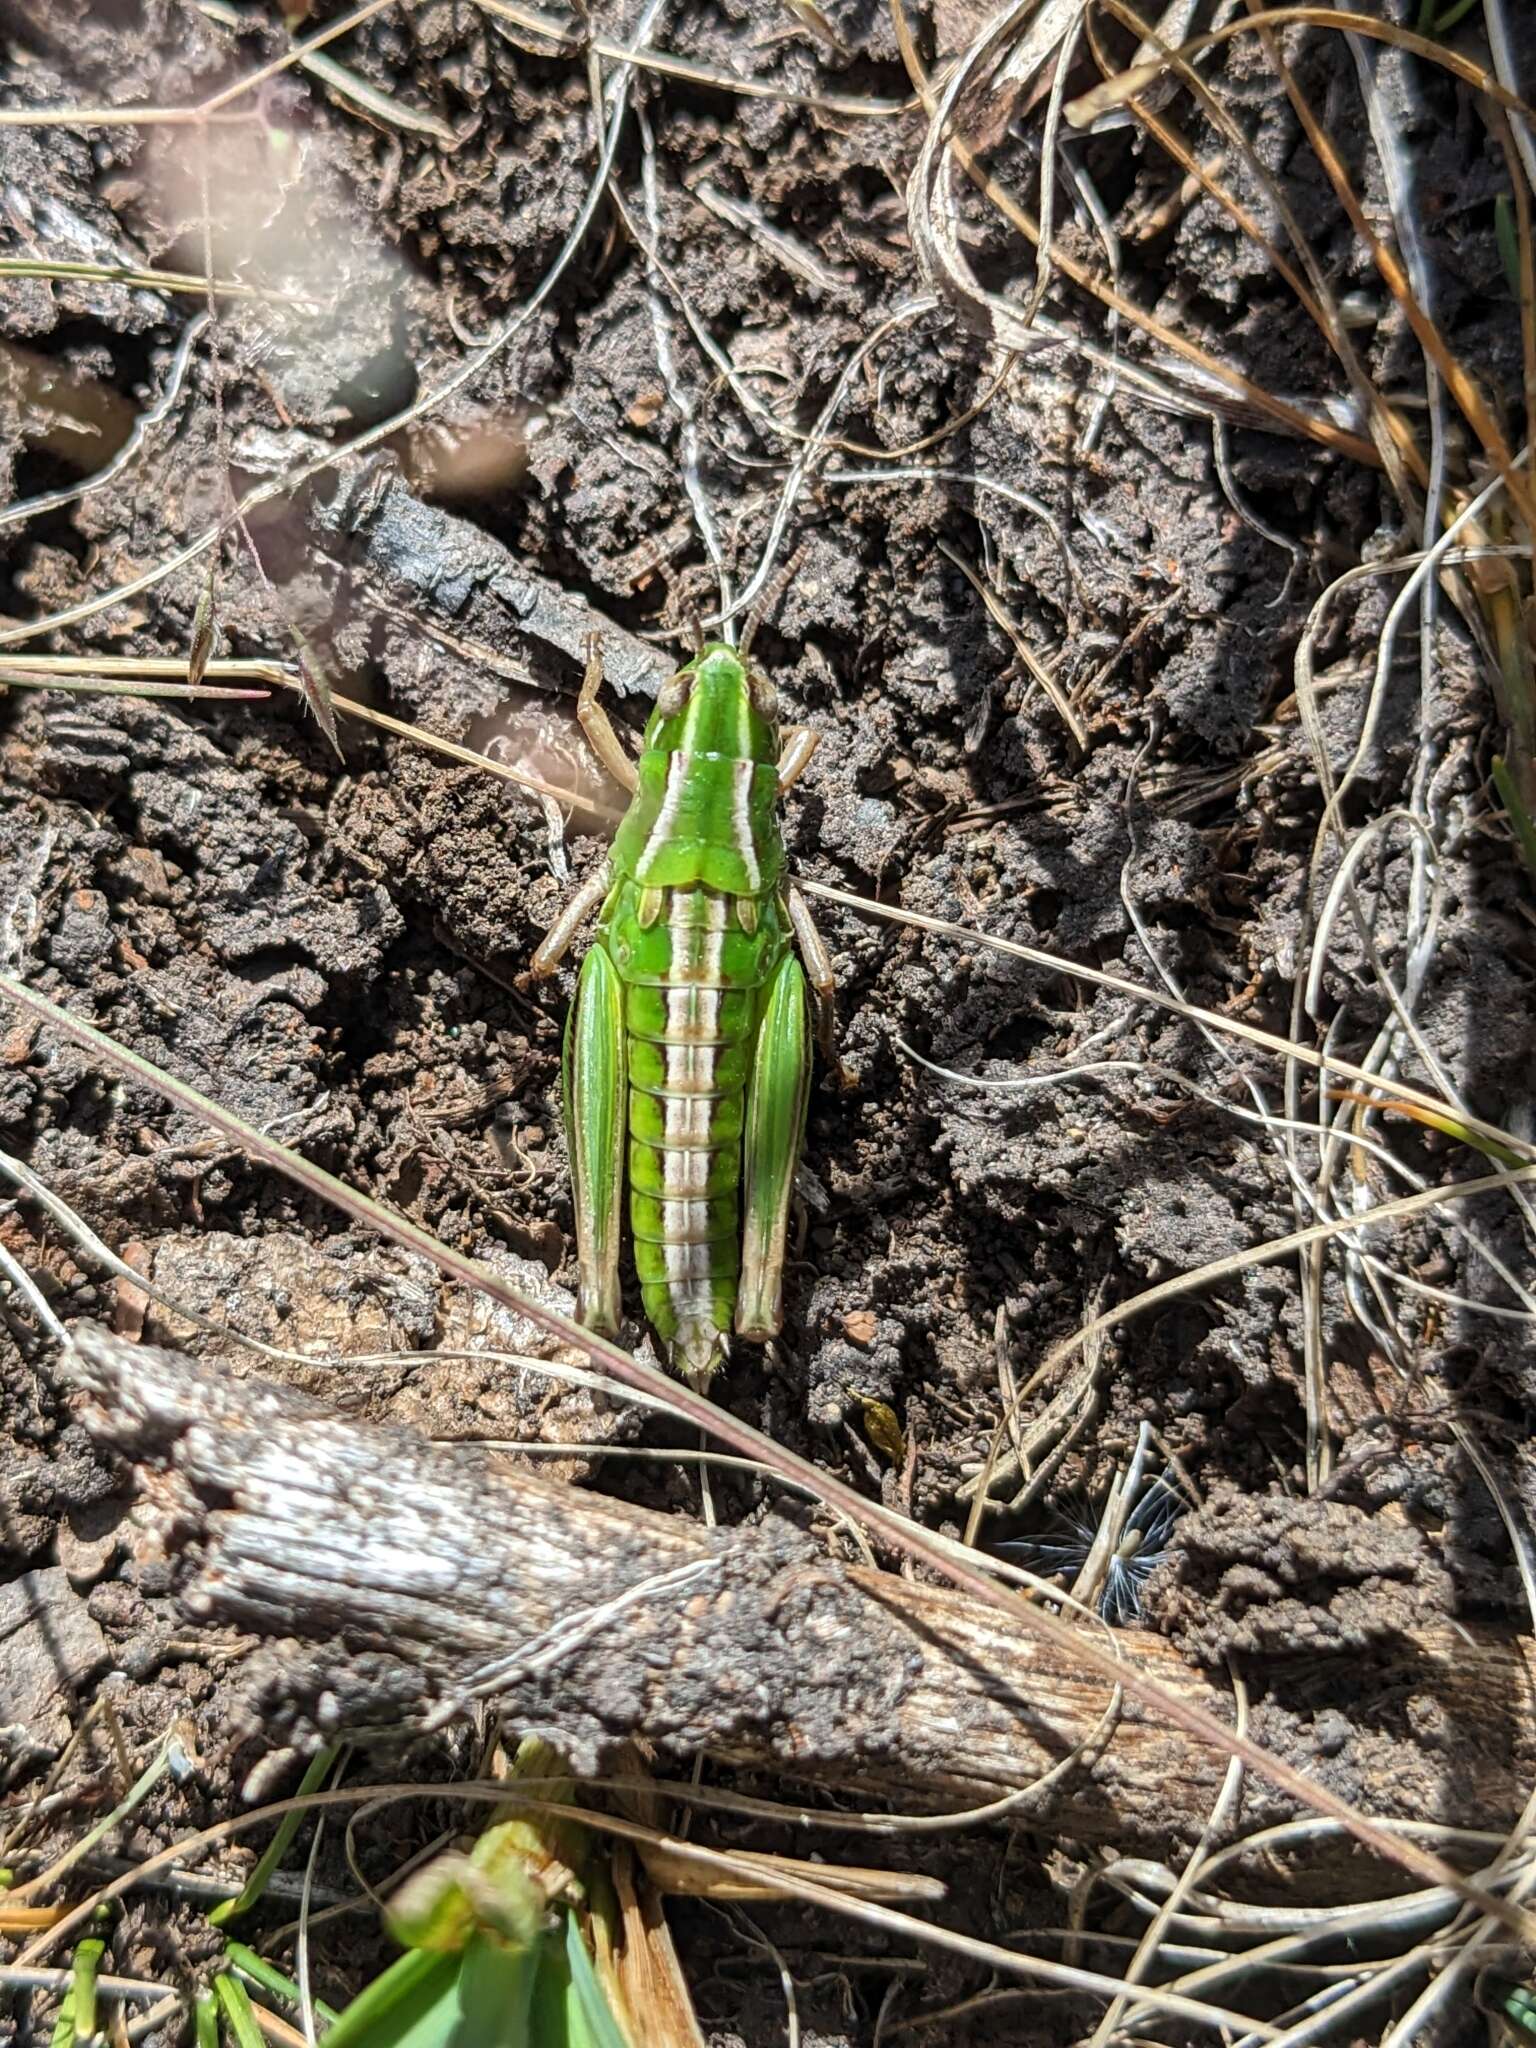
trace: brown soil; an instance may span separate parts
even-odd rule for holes
[[[1011,366],[947,306],[898,327],[853,380],[833,432],[889,452],[977,414],[888,480],[848,452],[798,496],[757,644],[792,715],[825,735],[786,822],[802,874],[1148,981],[1165,971],[1191,1000],[1285,1035],[1320,791],[1293,694],[1297,641],[1324,584],[1362,557],[1414,544],[1379,470],[1252,421],[1213,431],[1056,346]],[[740,589],[761,553],[786,469],[854,349],[923,284],[903,203],[922,118],[857,119],[647,75],[612,173],[656,270],[609,199],[554,291],[482,373],[420,422],[271,496],[217,552],[218,652],[292,660],[297,634],[335,690],[571,785],[583,635],[600,629],[628,723],[717,594],[685,488],[691,467]],[[539,805],[506,783],[345,719],[339,758],[295,699],[199,706],[16,689],[0,705],[0,951],[43,992],[531,1290],[568,1304],[572,1242],[557,1065],[567,983],[520,993],[513,979],[602,842],[573,834],[566,880]],[[201,271],[206,199],[215,270],[262,286],[185,344],[203,300],[94,280],[0,282],[0,489],[13,502],[62,491],[102,466],[174,378],[177,395],[118,476],[0,530],[6,616],[33,621],[154,570],[247,490],[389,421],[531,295],[581,207],[595,159],[585,65],[467,3],[386,9],[330,51],[386,106],[371,113],[301,72],[275,76],[204,144],[191,127],[0,127],[0,240],[6,253]],[[986,951],[822,906],[852,1087],[812,1102],[803,1216],[778,1359],[740,1355],[716,1391],[735,1412],[858,1485],[958,1534],[1001,1399],[1096,1308],[1298,1225],[1291,1188],[1266,1134],[1166,1077],[1251,1109],[1234,1067],[1189,1025]],[[1050,1535],[1053,1514],[1097,1504],[1147,1421],[1213,1507],[1183,1525],[1148,1612],[1198,1658],[1332,1657],[1328,1716],[1358,1711],[1373,1627],[1526,1618],[1503,1527],[1449,1426],[1471,1414],[1513,1500],[1532,1500],[1536,1373],[1521,1327],[1399,1291],[1400,1357],[1331,1264],[1321,1299],[1339,1467],[1305,1515],[1303,1319],[1294,1263],[1253,1269],[1126,1326],[1097,1362],[1097,1405],[1042,1496],[984,1522],[984,1543]],[[569,1477],[696,1513],[696,1467],[581,1456],[600,1442],[678,1443],[662,1425],[472,1356],[533,1345],[137,1086],[119,1084],[58,1038],[0,1018],[0,1147],[20,1158],[155,1290],[113,1276],[26,1198],[0,1201],[0,1238],[66,1321],[86,1314],[434,1435],[569,1443]],[[50,1382],[48,1342],[14,1293],[1,1306],[0,1620],[22,1643],[0,1688],[6,1798],[34,1794],[83,1705],[104,1689],[138,1758],[180,1721],[199,1768],[156,1791],[112,1853],[135,1858],[234,1810],[264,1754],[233,1641],[203,1642],[130,1542],[124,1470],[96,1453]],[[1529,892],[1485,787],[1498,732],[1476,648],[1448,618],[1424,702],[1410,625],[1363,769],[1355,823],[1407,802],[1429,754],[1446,900],[1417,1025],[1480,1116],[1528,1129],[1536,950]],[[1298,405],[1347,398],[1341,371],[1267,258],[1206,198],[1143,230],[1179,175],[1133,123],[1072,144],[1119,231],[1122,291]],[[0,9],[8,105],[191,105],[286,47],[277,27],[236,32],[185,0],[12,0]],[[1417,76],[1414,157],[1440,325],[1489,389],[1520,390],[1519,337],[1494,233],[1507,168],[1467,97],[1427,67]],[[716,70],[902,102],[910,92],[885,6],[859,0],[797,11],[695,0],[662,12],[657,46]],[[986,1988],[976,1968],[785,1907],[755,1915],[796,1977],[806,2041],[855,2044]],[[1334,199],[1255,40],[1238,39],[1217,71],[1340,292],[1366,307],[1355,345],[1383,388],[1422,386],[1418,354]],[[1020,1830],[859,1850],[947,1880],[949,1924],[998,1940],[1065,1922],[1073,1854]],[[691,1905],[673,1923],[713,2044],[781,2039],[778,1972],[735,1923]],[[208,555],[24,651],[184,656],[208,581]],[[1393,579],[1346,593],[1318,644],[1331,758],[1348,760]],[[194,1898],[142,1891],[114,1939],[119,1972],[177,1978],[214,1950]],[[960,2044],[1085,2036],[1092,2003],[1026,1994],[912,2036]],[[1372,1245],[1392,1267],[1451,1293],[1509,1300],[1462,1239],[1431,1218]],[[1390,1013],[1343,918],[1319,990],[1337,1049],[1359,1059]],[[1398,833],[1362,869],[1387,967],[1401,981],[1413,843]],[[1023,245],[967,187],[961,247],[992,290],[1026,292]],[[1085,1059],[1120,1063],[1087,1083],[978,1094],[927,1074],[901,1045],[944,1066],[998,1079]],[[1031,99],[988,139],[994,176],[1034,195],[1044,109]],[[1086,728],[1081,750],[952,555],[985,577]],[[357,1917],[316,1932],[322,1987],[339,1996],[383,1953]],[[1303,91],[1343,120],[1354,59],[1323,36],[1295,51]],[[373,1880],[454,1817],[451,1809],[381,1819],[360,1851]],[[446,1730],[377,1766],[446,1780],[473,1762],[469,1734]],[[112,1799],[107,1747],[72,1767],[59,1844]],[[1397,1123],[1376,1133],[1429,1179],[1471,1171],[1460,1147]],[[982,11],[948,0],[918,24],[929,60],[965,46]],[[699,355],[681,304],[735,360],[765,426]],[[191,1310],[317,1362],[259,1360],[176,1313]],[[912,1462],[894,1470],[864,1426],[870,1399],[899,1416]],[[1524,1248],[1503,1201],[1466,1212],[1518,1270]],[[1061,249],[1102,269],[1093,223],[1063,195]],[[763,1517],[772,1489],[719,1477],[722,1518]],[[1351,131],[1353,174],[1384,218],[1378,160]],[[1108,346],[1091,303],[1057,292],[1047,304]],[[807,1854],[810,1837],[739,1826],[730,1839]],[[22,2039],[46,2039],[51,2001],[14,2001]],[[455,146],[389,116],[390,105],[447,125]],[[350,1889],[340,1854],[322,1865],[324,1897]],[[1277,1070],[1236,1051],[1279,1108]],[[1197,154],[1216,143],[1181,101]]]

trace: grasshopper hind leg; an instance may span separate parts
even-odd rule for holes
[[[628,1096],[627,1052],[623,1024],[623,992],[617,970],[600,942],[585,955],[566,1029],[564,1066],[565,1124],[571,1162],[577,1243],[579,1321],[603,1336],[617,1335],[622,1317],[619,1269]]]
[[[760,1342],[776,1336],[781,1328],[785,1245],[795,1173],[802,1145],[809,1098],[812,1055],[806,976],[798,958],[789,953],[776,971],[767,993],[748,1087],[743,1144],[743,1225],[740,1285],[734,1326],[741,1337]]]

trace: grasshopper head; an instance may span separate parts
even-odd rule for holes
[[[736,650],[718,643],[707,646],[663,686],[646,728],[635,796],[615,838],[610,858],[614,869],[644,889],[705,889],[736,898],[756,898],[777,886],[786,858],[778,821],[779,749],[771,686]]]
[[[771,763],[778,761],[777,702],[772,683],[734,649],[722,643],[708,643],[662,687],[645,735],[645,748],[668,753],[678,751]]]

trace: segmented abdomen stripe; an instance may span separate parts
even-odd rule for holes
[[[716,1105],[727,1098],[719,1094],[679,1094],[662,1096],[664,1114],[662,1148],[664,1154],[677,1150],[708,1152],[719,1148],[715,1135]]]
[[[679,1200],[702,1197],[707,1187],[713,1164],[722,1148],[713,1146],[701,1148],[694,1147],[679,1149],[669,1155],[665,1147],[646,1146],[648,1150],[657,1151],[662,1161],[664,1200]]]
[[[719,1052],[730,1040],[721,1033],[721,997],[729,985],[722,973],[722,950],[731,906],[728,898],[699,889],[668,890],[663,912],[670,939],[671,961],[688,979],[667,987],[663,1077],[656,1094],[662,1102],[661,1189],[666,1280],[677,1314],[700,1313],[710,1282],[735,1266],[734,1225],[737,1189],[706,1197],[704,1191],[721,1146],[716,1136],[720,1104],[728,1098],[717,1086]],[[703,1288],[691,1311],[684,1295]]]
[[[682,993],[681,983],[720,989],[724,984],[721,969],[723,942],[731,905],[725,896],[701,890],[675,889],[667,892],[664,903],[665,919],[669,940],[668,980],[679,985],[674,992]]]
[[[704,1297],[704,1289],[688,1283],[708,1283],[718,1277],[718,1242],[700,1241],[681,1242],[669,1240],[662,1245],[668,1290],[687,1289],[686,1294],[672,1291],[672,1305],[682,1321],[686,1304],[697,1317],[700,1313],[700,1296],[712,1301],[712,1296]]]
[[[721,986],[717,983],[690,982],[686,985],[669,987],[666,998],[666,1028],[664,1041],[671,1051],[712,1051],[722,1040],[719,1033]]]

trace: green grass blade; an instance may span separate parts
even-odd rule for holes
[[[563,1944],[552,1938],[541,1942],[533,1986],[528,2031],[531,2048],[589,2048],[588,2037],[581,2025],[579,2012],[575,2012],[570,1973]],[[568,1925],[572,1916],[565,1915]]]
[[[446,2041],[458,2008],[459,1957],[412,1949],[400,1957],[351,2001],[323,2036],[326,2048],[430,2048],[430,2044]]]
[[[198,1993],[194,2005],[195,2026],[194,2039],[196,2048],[219,2048],[220,2037],[219,2020],[219,2003],[213,1991],[209,1989]]]
[[[564,1957],[574,2004],[579,2012],[581,2031],[571,2030],[567,2037],[574,2048],[632,2048],[625,2030],[620,2026],[595,1971],[576,1914],[567,1913]]]
[[[230,1973],[222,1972],[214,1980],[213,1988],[217,1997],[222,2017],[237,2048],[264,2048],[263,2038],[250,1998],[243,1985]]]
[[[76,2044],[90,2041],[96,2034],[96,1985],[99,1968],[105,1953],[105,1941],[98,1937],[88,1937],[80,1941],[74,1952],[71,1979],[64,1993],[50,2039],[50,2048],[76,2048]]]
[[[72,1982],[64,1992],[50,2037],[50,2048],[72,2048],[75,2041],[75,2015],[76,2003],[74,1986]]]
[[[211,1924],[221,1928],[244,1914],[261,1898],[273,1874],[286,1854],[305,1817],[303,1808],[295,1808],[282,1818],[271,1842],[263,1853],[245,1886],[236,1898],[220,1903],[207,1915]],[[306,1770],[297,1796],[302,1798],[319,1790],[337,1754],[337,1746],[330,1746],[317,1753]]]
[[[73,1986],[74,2012],[73,2038],[77,2043],[91,2040],[97,2033],[97,1980],[106,1945],[100,1937],[93,1937],[80,1941],[75,1953]]]
[[[530,2033],[533,1989],[544,1940],[528,1948],[514,1948],[477,1936],[460,1956],[411,1949],[354,1999],[321,2038],[323,2048],[533,2048],[537,2037]]]
[[[529,1946],[513,1948],[483,1936],[475,1937],[464,1953],[458,1983],[460,2006],[458,2022],[449,2038],[450,2048],[536,2048],[556,2048],[539,2040],[531,2031],[534,1989],[544,1955],[552,1945],[546,1933]]]
[[[1523,859],[1532,877],[1536,881],[1536,823],[1522,801],[1515,780],[1503,756],[1495,756],[1491,768],[1493,782],[1512,824]]]
[[[244,1944],[234,1940],[228,1940],[225,1949],[227,1961],[236,1974],[271,1996],[296,2007],[303,2003],[298,1985],[275,1966]],[[335,2009],[315,1998],[311,2002],[316,2017],[328,2027],[338,2018]]]
[[[1510,2025],[1532,2038],[1536,2038],[1536,1993],[1527,1987],[1515,1985],[1494,1986],[1494,1996],[1499,1997],[1503,2012]]]

